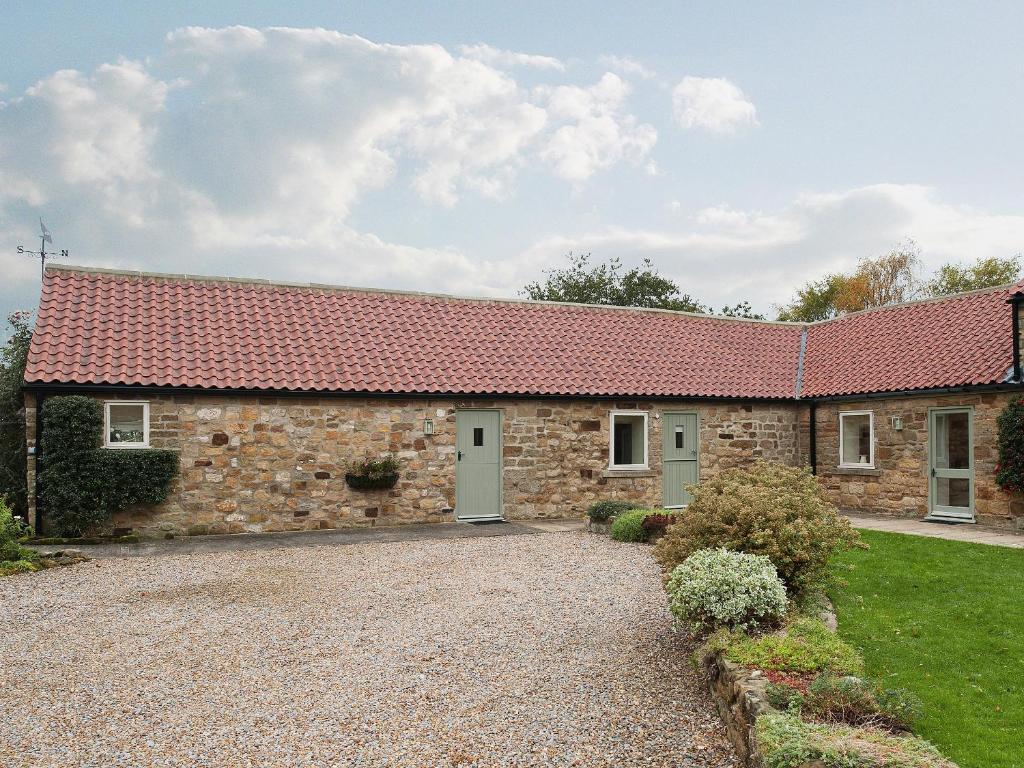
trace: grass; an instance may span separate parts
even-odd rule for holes
[[[833,593],[842,637],[863,652],[868,674],[885,687],[907,687],[921,698],[925,710],[914,731],[938,746],[944,754],[967,768],[1024,768],[1024,550],[869,531],[861,531],[871,550],[853,550],[838,557],[841,575],[849,584]]]

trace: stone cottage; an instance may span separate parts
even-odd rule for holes
[[[168,448],[179,452],[181,472],[164,504],[123,513],[114,526],[144,533],[251,532],[432,521],[542,518],[578,515],[594,500],[619,497],[654,506],[678,507],[688,503],[687,484],[759,458],[811,466],[838,506],[899,515],[1020,527],[1024,506],[995,485],[996,416],[1010,399],[1022,395],[1017,313],[1023,294],[1014,286],[877,309],[814,324],[753,321],[666,311],[447,296],[225,278],[47,266],[25,380],[32,521],[45,528],[46,499],[35,484],[39,408],[47,397],[73,392],[104,402],[104,447]],[[390,489],[350,488],[345,476],[351,462],[388,454],[398,458],[398,480]]]

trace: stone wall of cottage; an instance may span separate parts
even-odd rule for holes
[[[986,393],[863,399],[858,401],[819,404],[816,410],[818,475],[833,501],[842,509],[884,513],[905,517],[922,518],[929,512],[929,409],[938,407],[969,406],[973,409],[976,518],[978,523],[1024,530],[1024,498],[1004,492],[995,483],[998,432],[996,419],[1009,400],[1020,394]],[[839,414],[843,411],[871,411],[874,415],[875,469],[839,468]],[[892,417],[901,417],[902,430],[893,429]]]
[[[699,474],[704,478],[728,467],[748,465],[756,456],[795,465],[807,457],[799,432],[799,408],[792,404],[562,400],[454,400],[449,398],[249,397],[197,395],[139,397],[150,402],[151,446],[179,451],[182,471],[167,501],[155,509],[136,509],[117,515],[113,527],[153,535],[317,529],[452,520],[455,500],[455,415],[457,408],[494,408],[502,411],[504,511],[508,520],[581,516],[590,502],[608,498],[627,499],[654,506],[661,504],[661,412],[695,410],[700,420]],[[649,471],[609,471],[609,414],[612,409],[649,411]],[[398,486],[388,491],[357,491],[346,487],[345,466],[353,460],[392,452],[402,464]],[[432,420],[434,434],[424,434],[424,420]]]

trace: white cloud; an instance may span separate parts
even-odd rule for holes
[[[472,45],[457,55],[439,45],[387,45],[325,29],[185,27],[168,34],[162,49],[143,60],[103,64],[90,73],[64,69],[0,103],[0,270],[12,280],[0,293],[5,297],[32,274],[31,263],[10,254],[27,233],[17,229],[42,213],[79,262],[160,270],[229,273],[492,293],[508,289],[506,264],[471,259],[449,247],[422,248],[387,241],[352,224],[353,207],[381,189],[411,190],[415,203],[452,207],[465,197],[509,198],[524,169],[578,182],[621,161],[641,163],[654,143],[654,128],[640,124],[627,110],[628,85],[610,74],[595,85],[540,89],[523,86],[507,68],[520,65],[561,73],[565,67],[556,59]]]
[[[613,55],[605,55],[598,58],[599,64],[604,67],[616,73],[630,77],[638,77],[644,79],[650,79],[655,77],[656,73],[641,62],[630,57]]]
[[[861,257],[881,255],[909,236],[921,246],[925,270],[931,272],[943,263],[993,256],[1007,256],[1024,250],[1024,216],[994,214],[941,201],[933,189],[915,185],[880,184],[838,192],[801,195],[777,212],[737,210],[724,205],[705,208],[668,229],[635,229],[608,227],[571,236],[563,235],[543,239],[519,256],[524,265],[552,263],[570,250],[588,252],[602,260],[617,256],[631,264],[649,256],[665,275],[677,280],[685,291],[717,306],[748,299],[761,311],[769,313],[772,305],[787,302],[796,287],[833,271],[853,269]],[[669,204],[671,212],[680,212],[681,205]]]
[[[683,78],[673,90],[673,110],[676,121],[685,128],[691,129],[695,128],[718,134],[732,133],[743,127],[758,125],[755,107],[735,84],[724,78],[704,78],[688,76]]]
[[[599,170],[615,164],[624,159],[637,164],[646,159],[657,140],[657,132],[652,125],[640,123],[633,115],[624,113],[622,108],[630,89],[629,84],[613,73],[605,73],[597,84],[589,87],[567,86],[537,88],[545,98],[549,115],[569,122],[556,130],[540,154],[542,160],[550,164],[553,172],[560,177],[577,182],[585,180]]]
[[[463,56],[481,61],[499,67],[510,67],[517,66],[564,71],[565,67],[564,63],[556,58],[548,56],[524,53],[500,49],[483,43],[474,45],[463,45],[458,48]]]

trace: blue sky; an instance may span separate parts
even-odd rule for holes
[[[633,264],[648,256],[689,293],[717,306],[745,299],[769,314],[797,285],[913,237],[922,248],[925,266],[1023,251],[1024,59],[1020,54],[1024,15],[1020,3],[632,3],[628,4],[504,3],[385,4],[220,2],[209,3],[18,3],[5,8],[0,81],[0,311],[35,306],[39,271],[13,248],[32,242],[40,214],[76,263],[158,271],[227,274],[488,295],[511,295],[572,249]]]

